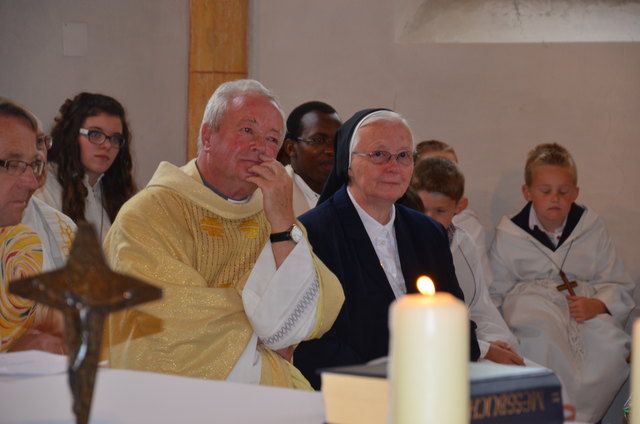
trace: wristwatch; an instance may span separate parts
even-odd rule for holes
[[[295,223],[286,231],[282,232],[274,233],[270,235],[270,240],[272,243],[286,241],[292,241],[298,243],[302,239],[303,235],[302,231]]]

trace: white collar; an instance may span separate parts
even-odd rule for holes
[[[529,217],[529,229],[534,230],[536,226],[542,231],[547,234],[554,246],[557,246],[559,240],[564,230],[567,221],[568,215],[564,220],[561,226],[552,232],[547,231],[543,226],[538,218],[532,203],[530,210]]]
[[[353,197],[347,186],[347,192],[365,228],[367,234],[372,244],[395,297],[398,298],[406,294],[406,287],[399,256],[396,237],[394,229],[395,213],[395,206],[391,206],[390,220],[387,224],[383,225],[370,216],[366,211],[360,207]]]
[[[321,195],[311,189],[301,176],[294,172],[293,173],[293,177],[295,184],[299,187],[306,199],[310,201],[314,201],[314,206],[317,201]]]
[[[368,214],[356,201],[351,192],[349,187],[347,187],[347,192],[365,228],[365,229],[371,240],[373,240],[377,237],[383,234],[392,233],[393,235],[395,215],[395,208],[392,204],[390,214],[390,218],[387,224],[381,224]]]
[[[244,204],[248,203],[251,199],[251,196],[248,197],[243,199],[237,200],[229,198],[226,198],[225,200],[231,203],[236,204]]]
[[[95,184],[92,186],[89,182],[89,176],[85,173],[83,177],[83,182],[85,186],[93,190],[100,187],[100,183],[103,177],[104,177],[104,173],[99,175],[98,179],[97,179]]]

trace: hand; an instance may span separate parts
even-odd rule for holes
[[[588,298],[580,296],[573,296],[567,295],[566,298],[569,302],[569,311],[571,316],[578,322],[583,322],[593,318],[594,317],[599,314],[608,313],[609,311],[601,300],[593,298]]]
[[[65,354],[66,348],[64,339],[58,336],[43,332],[33,329],[29,329],[13,344],[9,350],[14,351],[39,350],[56,354]]]
[[[292,190],[293,184],[292,180],[287,173],[283,165],[273,158],[262,153],[259,158],[263,162],[248,169],[254,175],[247,178],[247,181],[252,183],[262,189],[265,214],[272,228],[272,233],[282,232],[288,230],[295,221],[295,217],[292,204]]]
[[[490,346],[485,358],[494,362],[511,365],[524,365],[524,361],[522,357],[515,352],[506,342],[502,341],[495,341],[490,343]]]
[[[288,362],[292,362],[293,353],[295,349],[296,345],[293,345],[282,349],[276,350],[275,351],[275,352]]]
[[[263,162],[248,169],[256,175],[247,178],[247,181],[253,183],[261,189],[263,194],[263,204],[265,215],[271,226],[271,232],[276,233],[286,231],[295,223],[295,218],[292,203],[292,195],[293,183],[282,164],[265,154],[261,154],[259,158]],[[277,243],[272,243],[272,247],[276,268],[280,267],[289,254],[295,248],[295,243],[291,242],[279,242]]]

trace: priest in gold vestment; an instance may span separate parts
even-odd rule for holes
[[[111,366],[213,379],[310,389],[308,382],[291,363],[295,347],[301,341],[319,337],[331,327],[345,299],[339,281],[312,252],[301,225],[294,218],[291,199],[292,180],[275,158],[284,136],[284,115],[272,93],[255,80],[240,80],[221,85],[210,99],[201,124],[198,158],[179,168],[166,162],[161,163],[147,187],[127,202],[120,211],[105,241],[105,253],[114,269],[143,279],[164,289],[162,300],[110,315],[106,340],[108,357]]]

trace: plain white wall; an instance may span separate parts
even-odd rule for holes
[[[188,48],[188,0],[0,0],[0,95],[22,103],[33,110],[48,130],[64,100],[82,91],[97,92],[112,96],[122,103],[126,110],[133,136],[134,167],[138,184],[142,187],[146,184],[160,161],[165,160],[178,164],[184,163],[186,155],[186,127]],[[64,23],[87,23],[87,54],[79,57],[64,56],[62,29]]]
[[[555,141],[569,148],[577,161],[581,191],[578,201],[595,209],[605,220],[621,255],[636,281],[640,280],[639,246],[640,232],[640,168],[637,164],[640,152],[640,45],[636,43],[513,44],[399,44],[394,41],[394,2],[385,0],[325,0],[321,2],[302,2],[295,0],[252,0],[251,74],[277,93],[287,112],[302,102],[315,99],[329,102],[345,120],[358,110],[369,107],[391,107],[407,117],[417,139],[438,138],[454,146],[466,176],[471,208],[478,213],[490,236],[501,216],[518,210],[525,204],[520,191],[526,154],[537,143]]]
[[[640,168],[635,164],[640,154],[640,44],[634,43],[519,44],[397,44],[394,40],[394,2],[383,0],[325,0],[320,3],[294,0],[251,0],[251,35],[250,76],[259,79],[278,94],[286,111],[305,101],[318,98],[335,106],[345,119],[361,108],[377,106],[394,108],[408,118],[417,139],[438,138],[455,146],[467,178],[467,196],[490,234],[501,216],[521,208],[522,168],[527,151],[536,143],[556,140],[570,148],[578,164],[581,190],[580,201],[597,210],[605,219],[622,256],[637,282],[640,278],[639,248]],[[63,100],[82,90],[111,94],[125,105],[134,135],[137,182],[143,187],[161,159],[178,164],[185,162],[188,46],[188,0],[0,0],[0,94],[30,106],[49,128]],[[62,25],[68,22],[88,23],[87,54],[81,58],[62,56]]]

